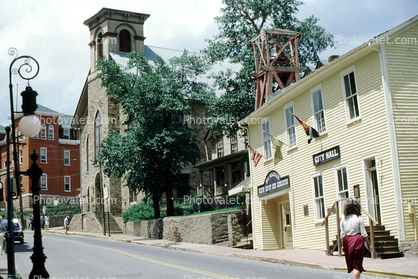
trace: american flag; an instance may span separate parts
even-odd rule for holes
[[[247,143],[245,143],[252,152],[253,153],[252,158],[252,159],[254,162],[254,163],[255,168],[258,164],[262,156],[260,153],[259,153],[254,149]]]

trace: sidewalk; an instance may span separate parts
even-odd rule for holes
[[[162,239],[152,239],[124,234],[115,234],[109,237],[99,233],[91,233],[77,232],[69,231],[68,235],[80,235],[98,237],[128,242],[145,245],[149,245],[163,248],[183,250],[223,256],[239,257],[249,259],[267,261],[282,264],[340,271],[346,272],[346,269],[344,257],[332,256],[326,256],[324,251],[297,249],[266,251],[256,250],[247,250],[221,246],[175,242]],[[379,259],[373,260],[369,258],[365,258],[363,264],[367,272],[363,273],[364,275],[394,278],[418,278],[418,258],[401,258],[387,259],[383,260]],[[7,276],[7,257],[3,254],[0,258],[0,271],[4,268]],[[62,228],[52,228],[46,233],[65,233]]]

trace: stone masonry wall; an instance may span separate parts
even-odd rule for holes
[[[233,211],[214,213],[210,213],[201,215],[181,217],[170,217],[162,219],[164,223],[163,228],[163,238],[172,241],[212,245],[223,240],[228,241],[228,215],[232,215],[231,224],[235,224],[231,228],[231,233],[235,239],[241,239],[244,231],[241,224],[245,223],[245,212],[241,210],[235,210]]]
[[[405,257],[414,257],[418,258],[418,241],[405,241],[399,243],[399,248],[401,252],[403,252]]]
[[[91,232],[97,233],[101,233],[103,232],[103,228],[102,227],[96,218],[93,213],[89,212],[87,213],[83,213],[74,215],[70,223],[70,231]]]

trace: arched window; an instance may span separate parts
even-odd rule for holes
[[[41,127],[41,139],[46,139],[46,127],[47,126],[43,125]]]
[[[100,146],[99,146],[102,140],[102,125],[100,112],[97,112],[97,114],[95,120],[95,154],[97,157],[99,150],[100,152]]]
[[[98,36],[97,41],[97,45],[98,59],[102,57],[103,57],[103,42],[102,33],[99,33]]]
[[[49,140],[53,140],[54,138],[54,128],[51,124],[49,127],[48,138]]]
[[[87,137],[86,144],[86,162],[87,172],[89,172],[89,163],[90,165],[89,158],[89,137]]]
[[[130,32],[125,29],[119,32],[119,41],[120,51],[123,52],[131,52],[131,37]]]

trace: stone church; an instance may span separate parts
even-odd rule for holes
[[[152,46],[144,45],[144,23],[150,15],[146,14],[103,8],[96,14],[84,22],[90,32],[90,69],[80,96],[74,115],[74,127],[80,129],[81,194],[81,204],[83,212],[95,212],[110,211],[114,216],[119,216],[122,211],[141,200],[142,195],[129,190],[122,180],[105,176],[102,171],[100,166],[91,162],[99,150],[99,144],[107,135],[110,129],[121,131],[127,128],[124,124],[125,117],[121,106],[113,101],[111,97],[106,94],[105,88],[101,87],[101,81],[97,76],[96,63],[99,58],[103,57],[108,60],[113,60],[118,64],[126,66],[128,61],[127,52],[142,52],[148,60],[155,60],[158,56],[165,60],[182,55],[183,51],[174,50]],[[201,163],[208,161],[208,147],[204,139],[207,134],[206,126],[202,122],[196,121],[190,124],[195,133],[196,141],[201,151]],[[196,168],[188,167],[183,170],[184,179],[192,189],[192,194],[202,186],[202,171]],[[194,119],[204,119],[210,117],[203,104],[195,103],[191,106],[190,117]],[[213,65],[210,72],[216,72],[222,69],[237,67],[227,62]],[[211,82],[205,78],[205,82]]]

